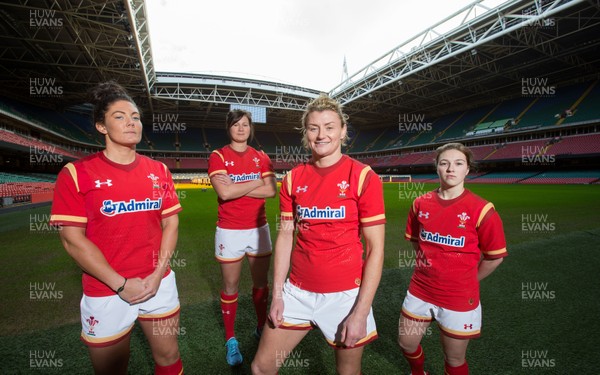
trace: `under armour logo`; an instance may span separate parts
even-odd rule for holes
[[[419,218],[424,217],[426,218],[424,219],[428,219],[429,217],[429,212],[425,212],[419,211]]]
[[[468,329],[473,329],[472,324],[464,324],[464,328],[465,330]]]
[[[234,166],[234,161],[225,161],[225,166]]]
[[[296,193],[304,192],[308,192],[307,191],[308,186],[306,185],[302,187],[300,186],[298,186],[296,190]]]
[[[102,184],[103,185],[112,186],[112,180],[108,179],[104,182],[99,181],[101,180],[96,180],[95,182],[95,186],[96,188],[100,188]]]

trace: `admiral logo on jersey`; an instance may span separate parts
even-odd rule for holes
[[[451,235],[443,236],[438,233],[434,233],[424,230],[426,229],[421,229],[420,235],[420,239],[424,241],[435,243],[448,246],[455,247],[463,248],[465,243],[465,236],[462,236],[459,238],[452,237]]]
[[[251,173],[245,174],[247,173],[239,174],[230,174],[229,176],[235,184],[236,183],[244,182],[261,179],[259,178],[261,177],[260,173],[256,172],[257,173]]]
[[[162,205],[162,198],[155,200],[151,200],[147,198],[143,201],[137,201],[132,199],[128,202],[124,201],[120,201],[114,202],[111,200],[107,200],[103,201],[103,206],[100,208],[100,212],[104,215],[110,217],[121,214],[127,213],[147,211],[160,210]]]
[[[297,213],[298,219],[345,219],[346,215],[346,209],[344,205],[337,209],[328,206],[323,209],[320,209],[315,206],[311,208],[299,206],[298,204],[297,209]]]

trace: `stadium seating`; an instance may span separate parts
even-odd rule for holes
[[[565,87],[555,87],[555,94],[548,97],[534,97],[535,102],[524,114],[518,123],[514,128],[517,129],[532,126],[550,126],[556,124],[557,120],[555,117],[556,114],[570,108],[582,95],[590,83],[580,84]]]
[[[40,141],[36,139],[31,138],[24,135],[17,134],[10,131],[4,129],[0,129],[0,141],[2,141],[19,145],[24,146],[31,149],[39,150],[39,152],[55,154],[66,156],[75,159],[79,158],[81,156],[76,154],[57,146]]]
[[[569,108],[573,109],[573,115],[565,118],[563,124],[567,124],[600,119],[600,106],[597,104],[600,103],[600,85],[597,80],[588,87],[589,93],[582,95],[581,102],[575,106]]]
[[[504,184],[517,183],[522,180],[532,177],[538,174],[540,172],[493,172],[474,177],[469,180],[469,183],[483,183],[490,184],[500,183]]]
[[[519,182],[523,184],[584,184],[597,183],[600,179],[600,170],[588,170],[584,171],[547,171]]]
[[[525,156],[534,156],[542,152],[549,141],[549,139],[542,139],[540,140],[534,140],[504,144],[498,147],[486,157],[482,160],[488,161],[493,160],[504,160],[521,159]]]
[[[586,134],[584,135],[580,135],[564,137],[556,143],[552,144],[547,151],[547,153],[559,156],[595,154],[600,154],[600,134]]]

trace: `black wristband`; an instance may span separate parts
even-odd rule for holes
[[[124,290],[125,285],[127,281],[127,278],[123,278],[125,279],[123,285],[116,290],[116,294],[118,294]]]

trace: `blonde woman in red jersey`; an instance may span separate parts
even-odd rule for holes
[[[248,145],[254,130],[250,113],[239,109],[230,111],[226,118],[226,127],[230,142],[226,147],[213,151],[209,159],[209,177],[218,197],[218,219],[215,237],[215,256],[220,265],[224,287],[221,292],[221,308],[225,331],[226,361],[231,367],[242,363],[243,357],[240,351],[234,328],[236,316],[239,285],[243,259],[247,256],[253,282],[252,297],[257,317],[257,325],[253,335],[259,339],[267,318],[268,289],[268,272],[272,250],[270,231],[265,212],[265,198],[275,197],[276,191],[276,184],[274,171],[269,157],[263,152],[259,151]]]
[[[138,108],[126,91],[113,80],[99,85],[91,90],[95,127],[104,137],[106,146],[104,150],[67,165],[60,172],[57,180],[51,214],[51,224],[59,226],[62,245],[83,271],[83,296],[81,302],[82,341],[87,345],[95,374],[127,374],[130,349],[130,334],[137,319],[148,341],[155,364],[154,373],[158,375],[178,375],[184,373],[178,349],[179,313],[180,308],[174,273],[168,264],[176,246],[178,234],[178,213],[181,209],[170,173],[165,165],[136,153],[136,146],[142,138],[142,125]]]
[[[302,123],[303,143],[312,153],[311,160],[292,169],[283,180],[280,195],[281,224],[275,246],[273,293],[269,316],[270,324],[266,325],[252,367],[253,374],[276,374],[279,368],[286,365],[286,359],[311,328],[319,328],[328,343],[335,351],[336,369],[339,374],[360,374],[364,345],[378,338],[371,306],[382,273],[385,226],[385,215],[382,184],[377,175],[367,166],[342,154],[341,147],[347,139],[347,118],[339,103],[323,94],[309,104],[304,113]],[[303,367],[319,366],[310,362],[311,358],[304,358]],[[361,234],[364,238],[366,249],[361,242]]]
[[[399,345],[411,368],[411,375],[423,375],[425,357],[420,342],[432,320],[436,320],[441,331],[441,340],[445,358],[445,375],[465,375],[469,373],[465,354],[470,339],[479,337],[481,325],[481,305],[479,299],[479,281],[490,275],[501,263],[507,252],[502,222],[492,203],[486,201],[464,188],[464,181],[473,164],[473,156],[470,150],[460,143],[450,143],[436,149],[436,166],[441,186],[434,191],[421,196],[415,200],[409,213],[405,237],[411,241],[416,253],[416,265],[402,309],[399,324]]]

